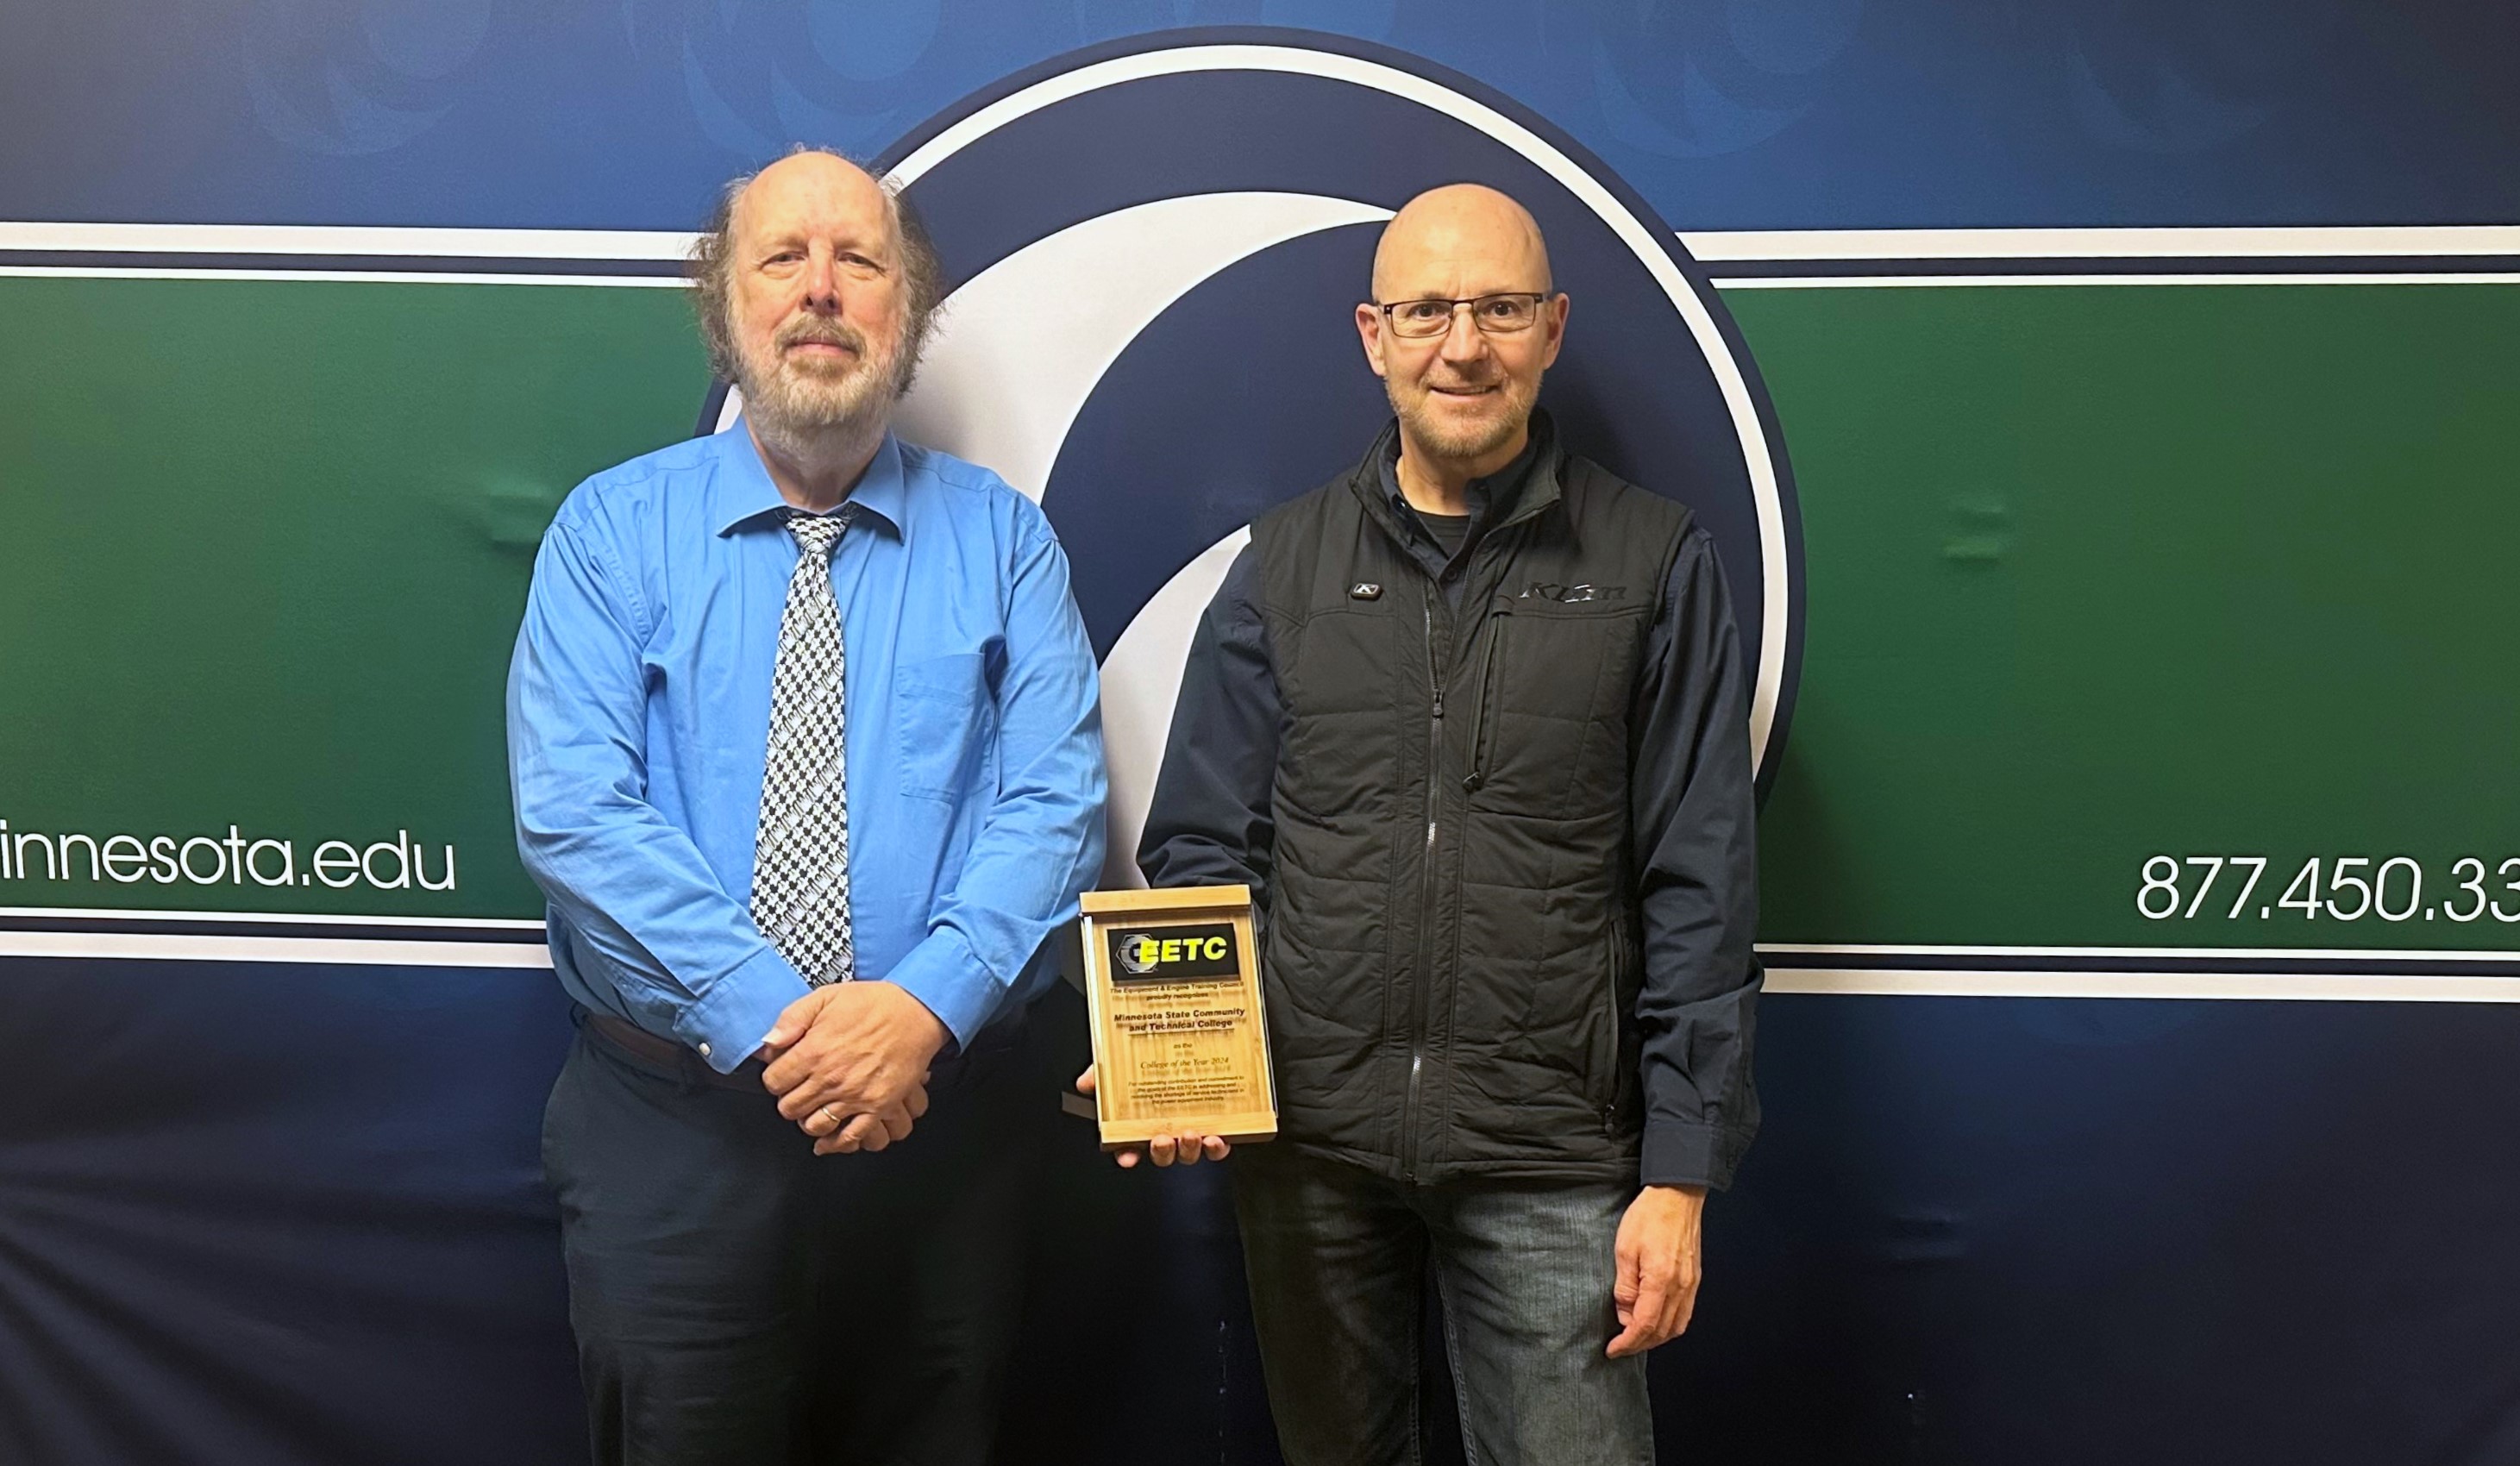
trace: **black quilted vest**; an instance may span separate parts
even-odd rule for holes
[[[1264,966],[1284,1140],[1425,1183],[1467,1177],[1634,1177],[1641,1122],[1633,1018],[1640,952],[1630,822],[1631,710],[1647,636],[1690,511],[1545,445],[1518,498],[1452,575],[1465,578],[1458,610],[1404,547],[1409,529],[1381,488],[1376,447],[1355,470],[1265,515],[1252,529],[1270,660],[1287,713],[1274,788],[1275,843]]]

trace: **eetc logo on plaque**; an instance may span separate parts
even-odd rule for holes
[[[1106,935],[1112,973],[1116,982],[1129,983],[1238,977],[1241,968],[1233,925],[1227,923],[1110,930]]]

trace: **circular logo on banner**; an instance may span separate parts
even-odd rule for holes
[[[1799,655],[1802,555],[1794,501],[1773,412],[1728,313],[1674,233],[1632,191],[1545,122],[1483,87],[1398,53],[1306,32],[1207,30],[1148,37],[1060,59],[968,100],[895,146],[878,167],[917,204],[938,244],[950,291],[914,389],[896,420],[901,435],[988,466],[1041,504],[1059,534],[1102,670],[1112,806],[1108,884],[1139,884],[1133,861],[1193,627],[1259,514],[1354,466],[1390,413],[1352,325],[1381,223],[1417,192],[1464,179],[1498,187],[1529,207],[1547,235],[1556,284],[1575,303],[1564,349],[1542,391],[1566,445],[1633,482],[1688,503],[1718,542],[1755,679],[1751,735],[1764,776],[1781,745]]]

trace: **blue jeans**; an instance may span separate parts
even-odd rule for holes
[[[1287,1466],[1415,1466],[1419,1460],[1419,1340],[1426,1280],[1437,1285],[1463,1443],[1472,1466],[1653,1466],[1654,1446],[1643,1357],[1609,1360],[1603,1351],[1614,1334],[1615,1234],[1636,1186],[1602,1182],[1564,1184],[1483,1181],[1422,1186],[1382,1178],[1361,1168],[1272,1143],[1238,1150],[1230,1165],[1272,1412]]]

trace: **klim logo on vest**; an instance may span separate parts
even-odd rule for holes
[[[990,467],[1045,509],[1069,558],[1073,591],[1102,666],[1103,729],[1110,773],[1110,884],[1138,884],[1134,855],[1194,626],[1264,511],[1354,467],[1390,414],[1353,326],[1381,224],[1425,188],[1470,179],[1496,186],[1529,207],[1548,237],[1555,282],[1581,305],[1543,396],[1566,445],[1633,482],[1687,502],[1718,543],[1754,679],[1753,753],[1772,769],[1790,712],[1802,600],[1799,527],[1782,447],[1763,387],[1723,305],[1673,231],[1633,192],[1545,120],[1482,86],[1404,54],[1307,32],[1263,28],[1169,32],[1072,55],[986,89],[916,130],[878,164],[928,221],[947,271],[949,295],[919,378],[897,420],[901,435]]]
[[[1597,586],[1587,583],[1568,585],[1540,582],[1534,582],[1520,593],[1520,599],[1541,599],[1568,604],[1622,600],[1626,598],[1627,588],[1623,586]]]

